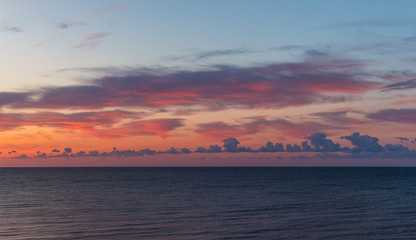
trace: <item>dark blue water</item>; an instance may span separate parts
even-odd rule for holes
[[[416,239],[416,168],[22,168],[2,168],[0,172],[0,239],[182,239]]]

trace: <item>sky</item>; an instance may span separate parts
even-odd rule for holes
[[[337,1],[219,0],[135,1],[75,0],[67,1],[45,0],[0,0],[0,132],[0,166],[280,166],[297,165],[318,166],[324,165],[345,166],[378,165],[407,166],[416,165],[416,77],[415,70],[416,30],[415,1]]]

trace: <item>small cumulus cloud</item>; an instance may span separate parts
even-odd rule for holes
[[[319,133],[314,133],[306,138],[310,143],[315,151],[320,152],[333,152],[340,151],[341,149],[340,144],[336,143],[334,143],[331,139],[327,139],[327,135],[324,133],[317,132]]]
[[[21,154],[21,155],[13,157],[11,158],[14,159],[26,159],[31,158],[25,154]]]
[[[355,132],[349,136],[342,136],[341,139],[345,139],[350,141],[353,146],[354,144],[355,148],[351,150],[354,152],[359,152],[363,151],[370,152],[379,152],[383,150],[383,147],[378,143],[379,139],[375,137],[372,137],[368,135],[360,135],[360,133],[359,132]]]
[[[238,144],[240,144],[240,142],[235,138],[228,138],[223,140],[224,145],[223,145],[225,153],[226,152],[238,152]]]

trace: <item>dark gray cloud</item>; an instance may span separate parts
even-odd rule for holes
[[[292,144],[287,144],[286,147],[286,151],[289,152],[302,152],[302,151],[301,147],[297,144],[293,144],[293,147]]]
[[[3,106],[16,103],[27,101],[29,96],[33,94],[30,92],[0,92],[0,106]]]
[[[412,124],[416,124],[416,109],[386,109],[373,113],[367,115],[368,118],[377,120],[382,121],[394,122]]]
[[[238,144],[240,144],[240,142],[235,138],[228,138],[223,140],[224,145],[223,145],[225,153],[226,152],[238,152]]]
[[[386,91],[401,90],[405,90],[412,89],[416,88],[416,79],[412,79],[410,80],[404,81],[387,85],[382,88],[382,91]]]
[[[384,147],[385,150],[387,151],[394,152],[398,152],[409,151],[409,148],[404,146],[400,144],[386,144]]]
[[[397,139],[404,142],[409,142],[409,138],[401,137],[396,137],[396,139]]]
[[[26,159],[31,158],[25,154],[21,154],[21,155],[14,157],[11,158],[13,159]]]
[[[195,152],[202,153],[217,153],[222,151],[222,148],[220,146],[216,145],[212,145],[207,149],[204,147],[198,147],[195,151]]]
[[[340,151],[341,149],[340,144],[336,143],[335,144],[332,140],[325,138],[328,136],[324,133],[321,133],[317,132],[319,133],[314,133],[306,138],[310,143],[313,147],[314,150],[318,152],[333,152]]]
[[[345,139],[350,141],[352,145],[356,146],[351,150],[354,152],[359,152],[363,151],[368,152],[379,152],[383,150],[383,147],[379,144],[378,143],[379,139],[375,137],[372,137],[368,135],[360,135],[360,133],[359,132],[355,132],[349,136],[342,136],[341,139]]]
[[[188,154],[186,153],[191,153],[192,151],[190,149],[186,148],[182,148],[181,151],[181,153]]]
[[[278,143],[274,144],[273,143],[269,141],[270,142],[267,142],[265,146],[263,146],[256,151],[259,152],[281,152],[285,151],[284,147],[282,143]]]

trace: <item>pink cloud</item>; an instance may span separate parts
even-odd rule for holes
[[[102,39],[110,35],[111,35],[111,33],[105,32],[100,32],[98,33],[90,34],[83,39],[76,45],[73,46],[74,49],[79,48],[93,48],[95,47],[100,43],[95,40],[97,40]]]
[[[260,67],[249,68],[219,67],[215,70],[207,71],[182,71],[171,73],[162,73],[156,75],[141,73],[130,74],[123,77],[108,77],[97,79],[86,85],[44,88],[39,91],[37,100],[23,101],[16,103],[11,107],[26,108],[43,108],[60,109],[71,108],[98,109],[106,107],[121,106],[152,108],[194,106],[199,106],[201,110],[212,110],[228,108],[281,108],[293,106],[302,106],[316,103],[339,102],[351,99],[356,95],[377,89],[381,86],[377,83],[358,78],[352,70],[361,66],[348,61],[320,62],[305,62],[286,64],[276,64]],[[94,43],[93,40],[85,40],[85,43]],[[96,39],[99,35],[85,39]]]

